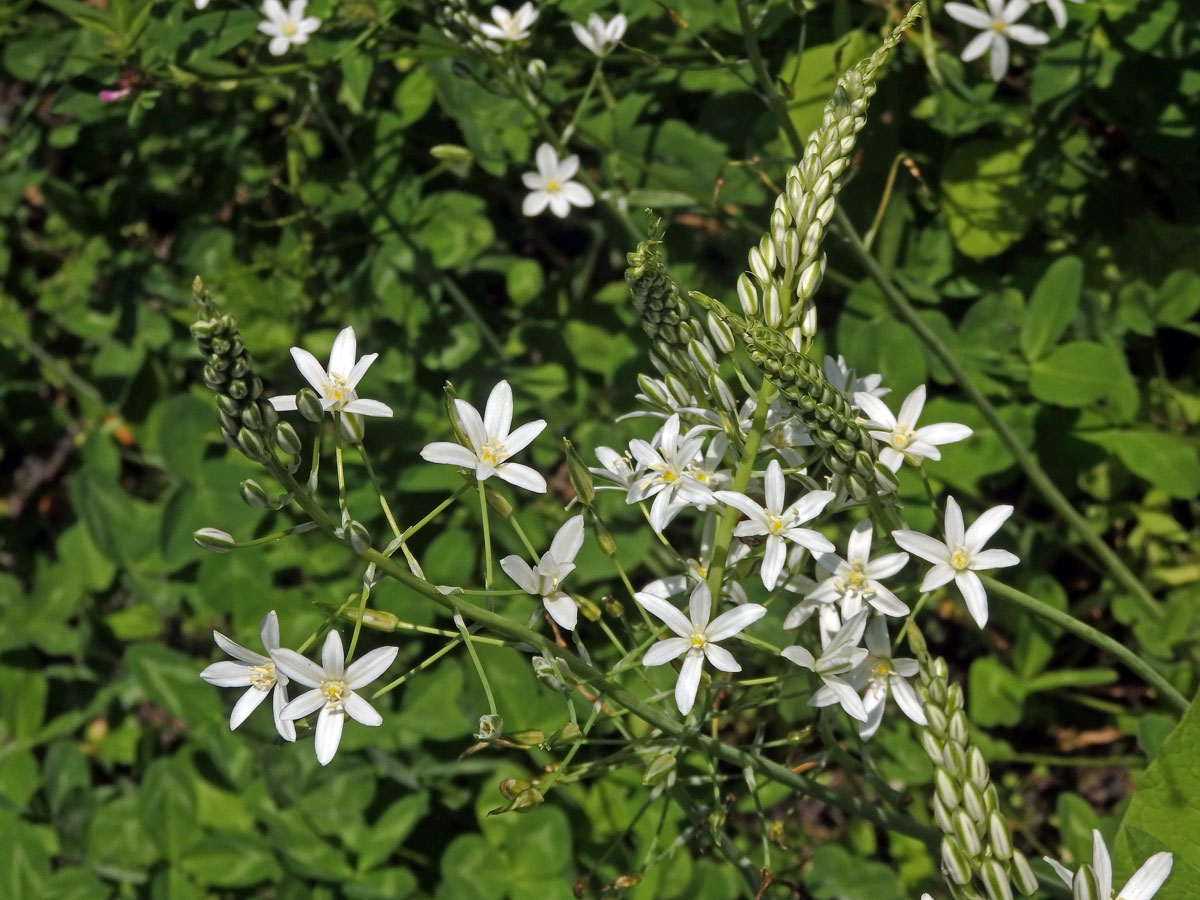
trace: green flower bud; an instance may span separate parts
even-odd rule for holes
[[[508,520],[512,516],[513,510],[512,504],[500,492],[489,485],[485,485],[485,495],[489,508],[504,520]]]
[[[508,812],[526,813],[544,803],[544,796],[536,787],[528,787],[512,798],[509,803],[502,807],[489,811],[487,815],[498,815]]]
[[[363,553],[371,547],[371,539],[368,529],[361,523],[353,520],[345,527],[345,537],[347,542],[356,553]]]
[[[623,604],[610,595],[605,595],[602,600],[603,608],[606,615],[615,618],[619,618],[623,616],[624,612]]]
[[[508,740],[517,746],[527,748],[538,747],[545,743],[546,737],[544,731],[533,729],[513,733],[508,736]]]
[[[986,819],[988,812],[982,792],[970,780],[961,782],[962,797],[963,807],[974,822],[981,823]]]
[[[263,461],[267,459],[268,453],[266,446],[262,438],[258,433],[243,427],[237,432],[236,439],[237,445],[246,456],[255,461]]]
[[[314,390],[307,388],[301,388],[296,395],[297,409],[304,418],[313,423],[320,423],[325,415],[320,399]]]
[[[193,533],[193,538],[196,544],[202,548],[214,552],[223,553],[237,548],[237,543],[229,533],[219,529],[209,527],[199,529]]]
[[[610,557],[615,557],[617,550],[615,540],[612,534],[602,522],[597,518],[593,518],[592,525],[593,534],[598,545],[604,554]]]
[[[594,480],[588,467],[570,440],[563,437],[564,453],[567,461],[569,478],[573,489],[581,504],[585,507],[590,507],[593,503],[595,497]]]
[[[365,425],[363,415],[352,413],[342,412],[337,414],[337,425],[339,433],[346,441],[352,444],[361,444],[365,435]]]
[[[954,883],[960,885],[966,885],[971,881],[972,871],[968,858],[953,836],[947,835],[943,837],[941,848],[941,856],[943,868],[948,878]]]
[[[988,816],[987,823],[989,844],[993,855],[1000,860],[1007,860],[1013,857],[1014,849],[1011,834],[1007,822],[997,811],[991,811]]]
[[[970,859],[977,860],[982,855],[983,847],[973,822],[964,809],[960,808],[951,812],[951,820],[953,833],[959,844]]]
[[[277,444],[283,452],[291,456],[295,456],[299,455],[302,449],[299,437],[291,424],[286,422],[281,422],[276,425],[275,435]]]
[[[944,769],[939,767],[935,771],[935,791],[947,808],[952,809],[958,806],[960,798],[956,784],[952,776]]]
[[[501,781],[498,788],[503,797],[510,800],[531,786],[530,782],[522,779],[512,778]]]
[[[271,502],[264,488],[254,479],[245,479],[240,484],[239,490],[242,500],[249,506],[256,508],[270,508]]]
[[[576,743],[583,739],[583,734],[581,729],[576,723],[568,722],[547,738],[544,745],[546,749],[555,749],[559,747],[566,746]]]
[[[584,596],[572,593],[571,597],[575,602],[581,614],[590,621],[598,621],[602,616],[602,610],[595,602]]]
[[[1013,900],[1011,882],[1003,865],[995,859],[989,859],[984,862],[980,871],[981,878],[990,900]]]
[[[1010,875],[1015,885],[1020,892],[1026,895],[1033,895],[1038,889],[1038,880],[1029,863],[1028,859],[1018,850],[1014,849],[1012,853]]]
[[[642,781],[643,786],[652,787],[662,783],[672,777],[677,764],[676,758],[673,753],[665,752],[654,758],[646,768]]]
[[[560,677],[558,667],[544,656],[533,656],[532,661],[532,666],[536,679],[550,689],[562,693],[567,693],[569,688]]]

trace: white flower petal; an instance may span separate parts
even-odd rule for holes
[[[927,719],[917,693],[907,681],[896,674],[889,677],[889,684],[892,694],[901,710],[909,719],[918,724],[923,725],[927,724]]]
[[[364,698],[359,694],[351,692],[344,699],[343,703],[346,714],[361,724],[374,727],[382,724],[383,719],[379,712]]]
[[[251,684],[251,670],[249,666],[240,663],[229,661],[221,661],[208,666],[200,672],[200,677],[208,683],[220,687],[245,687]]]
[[[459,421],[459,425],[464,435],[477,453],[481,452],[488,441],[489,436],[485,429],[483,421],[475,407],[463,400],[455,398],[455,408]]]
[[[741,671],[741,667],[729,651],[712,642],[704,644],[703,651],[705,656],[714,667],[721,671],[733,673]]]
[[[704,658],[703,653],[689,652],[685,657],[681,668],[675,690],[675,699],[680,713],[686,716],[693,707],[700,682]]]
[[[961,509],[953,497],[948,496],[946,501],[945,520],[945,534],[947,548],[956,547],[965,543],[965,531]]]
[[[949,582],[955,578],[957,571],[947,563],[937,563],[927,572],[918,589],[923,592],[931,591]]]
[[[488,437],[496,438],[502,441],[507,437],[511,423],[513,411],[513,398],[511,388],[506,380],[502,380],[493,387],[486,404],[483,421],[483,427]]]
[[[810,670],[814,670],[816,660],[810,651],[803,647],[798,645],[793,645],[781,651],[782,656],[800,667]]]
[[[989,29],[980,32],[967,43],[961,54],[962,60],[969,62],[981,57],[991,47],[993,33],[990,29],[990,20],[985,19],[986,24],[978,27]],[[952,4],[947,4],[948,11]],[[974,11],[984,15],[981,11],[975,10]]]
[[[326,372],[314,356],[308,351],[298,347],[293,347],[290,352],[299,372],[318,394],[323,394],[329,382]]]
[[[859,392],[854,395],[854,402],[867,416],[870,422],[874,423],[889,431],[895,427],[896,419],[884,403],[869,393]]]
[[[1011,515],[1014,508],[1010,505],[1001,505],[988,510],[979,517],[965,533],[963,543],[972,551],[979,551],[1007,520]]]
[[[739,633],[766,615],[767,609],[759,604],[747,603],[735,607],[719,615],[709,623],[704,633],[707,640],[713,642],[719,642]]]
[[[331,349],[327,371],[330,376],[338,375],[345,381],[354,369],[357,352],[356,337],[353,328],[348,326],[340,331],[334,341]]]
[[[898,546],[921,558],[930,562],[939,563],[947,561],[950,555],[947,545],[931,537],[919,532],[907,530],[892,531],[892,538]]]
[[[1150,857],[1127,882],[1118,895],[1121,900],[1150,900],[1169,876],[1173,865],[1173,854],[1169,852],[1158,852]]]
[[[1112,872],[1111,859],[1103,837],[1099,830],[1092,829],[1093,847],[1092,868],[1096,876],[1100,897],[1105,898],[1111,897],[1112,879]],[[1121,900],[1129,900],[1123,896]]]
[[[282,395],[269,398],[269,402],[276,411],[293,411],[297,409],[296,395]]]
[[[686,615],[667,601],[654,595],[643,592],[634,594],[635,601],[665,624],[677,635],[683,638],[689,638],[693,632],[692,626]]]
[[[500,565],[503,571],[523,590],[532,595],[540,596],[540,586],[536,576],[526,560],[516,555],[509,555],[500,560]]]
[[[323,669],[297,652],[284,648],[271,650],[271,656],[278,670],[288,677],[307,687],[317,688],[325,678],[325,673]]]
[[[506,462],[496,468],[495,473],[501,479],[516,486],[538,493],[546,493],[547,487],[544,477],[531,467],[522,464]]]
[[[992,19],[987,13],[965,3],[949,2],[944,5],[945,12],[953,18],[962,23],[978,29],[991,29]]]
[[[293,699],[283,707],[279,715],[284,719],[290,721],[307,716],[326,705],[327,699],[321,690],[310,690]]]
[[[263,690],[256,687],[252,687],[243,693],[233,708],[230,718],[230,729],[235,730],[267,697],[269,690]]]
[[[333,759],[339,746],[344,724],[345,714],[343,708],[335,708],[327,706],[320,711],[315,730],[315,749],[318,762],[322,765],[326,765]]]
[[[342,640],[338,631],[334,629],[328,633],[322,646],[321,659],[321,664],[327,678],[341,678],[344,673],[344,650]]]
[[[369,399],[353,399],[342,408],[345,413],[380,417],[393,417],[393,410],[388,406],[380,401]]]
[[[576,628],[578,616],[578,607],[572,598],[563,592],[557,592],[542,599],[545,608],[553,620],[562,628],[572,631]]]
[[[570,181],[560,185],[560,193],[571,205],[581,208],[587,208],[594,205],[594,198],[590,190],[578,182]]]
[[[214,631],[213,636],[216,643],[223,651],[233,658],[255,665],[261,665],[270,662],[268,657],[250,650],[238,644],[220,632]]]
[[[916,423],[919,418],[924,406],[926,397],[926,387],[922,384],[913,390],[902,403],[897,419],[899,423],[906,425],[910,428],[914,428]]]
[[[980,628],[985,627],[988,617],[988,607],[986,593],[981,581],[975,573],[970,571],[962,571],[955,575],[954,580],[962,595],[970,613]]]
[[[510,456],[522,450],[532,442],[546,427],[546,420],[538,419],[522,425],[513,431],[504,440],[504,445],[507,452]]]
[[[584,518],[581,514],[570,519],[559,528],[552,541],[549,550],[556,560],[563,563],[568,563],[573,561],[582,547],[584,538]]]
[[[393,663],[398,653],[398,646],[389,646],[375,649],[369,652],[354,662],[346,669],[344,677],[348,688],[352,690],[358,690],[373,681],[385,672]]]
[[[987,570],[1017,565],[1021,560],[1015,555],[1008,551],[1000,549],[983,550],[972,555],[969,568],[973,570]]]
[[[522,213],[526,216],[531,217],[536,216],[546,209],[552,196],[546,191],[542,189],[537,189],[526,195],[522,203]]]
[[[1009,47],[1004,35],[993,31],[990,58],[990,72],[994,81],[1000,81],[1007,71],[1009,62]]]
[[[675,637],[658,641],[649,648],[643,658],[643,665],[649,667],[660,665],[675,659],[692,648],[692,644],[688,638],[680,637]]]
[[[421,451],[421,457],[427,461],[435,463],[455,465],[466,468],[474,468],[479,458],[474,451],[455,443],[445,442],[434,442],[425,446]]]
[[[764,549],[764,554],[760,573],[763,585],[768,590],[773,590],[782,571],[787,554],[785,542],[782,537],[773,534],[767,537]]]

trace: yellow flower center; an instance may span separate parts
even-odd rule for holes
[[[551,179],[546,183],[545,190],[550,193],[557,193],[560,189],[560,182],[556,179]]]
[[[283,36],[288,37],[293,37],[298,31],[296,24],[290,20],[288,20],[282,25],[281,30]]]
[[[507,453],[503,445],[499,442],[495,440],[489,440],[484,446],[480,455],[480,461],[489,465],[496,466],[503,462],[507,457]]]
[[[678,475],[674,472],[668,469],[663,471],[662,475],[662,479],[665,483],[670,484],[674,482],[678,479]]]
[[[348,692],[345,681],[341,679],[328,679],[322,682],[319,689],[325,697],[327,705],[336,707],[342,704]]]
[[[1002,21],[997,21],[992,24],[992,29],[998,33],[1003,33],[1005,30],[1005,23]]]
[[[334,409],[340,410],[354,397],[353,393],[348,387],[345,378],[339,374],[329,373],[329,384],[325,387],[324,394],[326,399],[334,401]]]
[[[891,438],[891,442],[894,448],[902,450],[908,446],[914,438],[915,434],[913,430],[906,425],[901,424],[897,424],[894,429]]]
[[[887,662],[881,660],[875,665],[874,669],[875,675],[882,677],[888,675],[890,671],[890,667]]]
[[[263,690],[267,690],[275,684],[276,680],[275,666],[271,663],[267,663],[262,665],[252,667],[250,673],[250,680],[252,686]]]
[[[768,532],[771,534],[777,534],[784,529],[784,521],[778,516],[768,514],[767,521]]]
[[[706,642],[705,634],[698,632],[691,634],[690,641],[693,648],[702,648]]]
[[[852,587],[860,587],[865,583],[866,579],[865,574],[860,567],[855,567],[847,576],[847,580]]]
[[[970,556],[965,547],[959,546],[955,550],[951,555],[949,561],[951,566],[958,570],[962,570],[968,567],[970,560]]]

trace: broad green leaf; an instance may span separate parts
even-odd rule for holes
[[[1174,867],[1170,877],[1156,896],[1156,900],[1198,900],[1200,896],[1200,767],[1196,765],[1197,749],[1200,745],[1200,702],[1193,701],[1173,733],[1168,737],[1138,786],[1122,820],[1114,845],[1114,885],[1120,886],[1150,854],[1164,850],[1174,853]]]
[[[977,259],[984,259],[1001,253],[1023,236],[1030,226],[1041,202],[1037,193],[1028,183],[1023,167],[1033,145],[1031,141],[989,141],[979,140],[963,144],[953,151],[942,168],[942,191],[941,206],[956,246],[964,255]]]
[[[840,844],[829,843],[819,847],[810,861],[810,868],[804,879],[805,883],[815,900],[898,900],[908,897],[896,874],[887,866],[879,862],[854,856]]]
[[[1119,389],[1131,380],[1123,355],[1108,345],[1085,341],[1077,341],[1061,345],[1050,354],[1031,365],[1030,390],[1039,400],[1059,406],[1072,407],[1086,406]]]
[[[1017,676],[994,657],[989,656],[974,660],[970,667],[967,694],[969,715],[972,721],[984,728],[1000,725],[1009,726],[1017,725],[1021,718],[1026,689]]]
[[[787,58],[779,73],[779,80],[790,87],[787,111],[795,129],[802,138],[806,138],[820,124],[822,111],[832,95],[838,79],[844,71],[874,50],[871,41],[861,32],[855,31],[836,42],[805,47],[803,53]]]
[[[1200,454],[1192,443],[1179,436],[1141,429],[1135,430],[1088,433],[1081,436],[1114,452],[1131,472],[1175,498],[1182,499],[1194,499],[1200,492]]]
[[[177,758],[161,758],[154,761],[146,768],[140,791],[140,812],[147,831],[168,860],[175,860],[201,834],[196,822],[196,799],[192,784],[193,773]]]
[[[212,836],[203,840],[188,850],[176,864],[202,884],[215,887],[236,888],[274,881],[282,875],[280,867],[274,856],[257,841],[231,836]]]
[[[1022,351],[1028,360],[1033,361],[1040,358],[1057,343],[1074,317],[1077,309],[1083,280],[1083,264],[1077,257],[1069,256],[1057,259],[1047,269],[1032,292],[1021,329],[1020,342]]]
[[[477,834],[467,834],[456,837],[445,850],[441,860],[442,887],[437,896],[446,900],[501,900],[508,892],[508,869],[505,863],[505,857]]]
[[[429,810],[429,796],[423,793],[415,793],[402,798],[390,805],[376,821],[369,826],[356,844],[359,868],[365,870],[372,869],[387,861],[408,836]]]

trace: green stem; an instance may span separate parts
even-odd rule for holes
[[[980,576],[988,591],[1009,601],[1104,651],[1119,661],[1154,689],[1159,696],[1181,713],[1187,710],[1190,702],[1136,653],[1104,633],[1080,621],[1066,612],[1055,608],[1025,593],[987,576]]]
[[[461,486],[450,496],[440,503],[430,512],[418,522],[404,531],[400,536],[401,541],[405,542],[430,522],[451,504],[462,496],[471,486],[469,481]]]
[[[941,837],[940,833],[902,814],[889,811],[876,804],[843,793],[797,774],[784,766],[742,749],[690,730],[675,716],[651,705],[613,681],[570,651],[557,645],[547,637],[524,627],[495,612],[465,601],[455,595],[444,595],[434,586],[414,576],[394,560],[369,547],[357,555],[362,559],[376,565],[378,569],[414,591],[452,612],[469,618],[492,631],[513,641],[526,643],[551,658],[562,659],[571,671],[617,704],[669,737],[694,746],[731,765],[739,767],[751,766],[759,773],[804,796],[808,796],[879,826],[917,838],[936,851]],[[294,495],[295,502],[328,534],[334,535],[335,525],[324,510],[302,488],[279,462],[272,460],[269,465],[273,473]]]
[[[485,567],[484,576],[486,589],[490,590],[493,585],[493,575],[492,552],[490,531],[489,514],[484,483],[483,481],[477,481],[482,525],[485,556]]]
[[[766,424],[770,397],[773,391],[771,384],[764,379],[757,394],[755,411],[743,454],[734,473],[730,490],[739,493],[744,493],[753,471],[756,456]],[[714,535],[712,552],[707,580],[714,604],[721,595],[729,547],[734,527],[739,514],[737,509],[727,505],[723,510]]]
[[[1091,528],[1086,520],[1072,505],[974,382],[958,359],[925,322],[864,245],[845,212],[839,208],[834,217],[851,250],[891,304],[922,341],[947,368],[963,392],[977,408],[1045,499],[1101,560],[1114,578],[1138,600],[1146,614],[1159,622],[1165,615],[1160,605],[1111,547]]]

